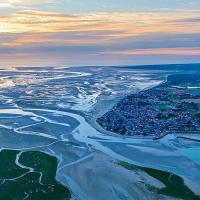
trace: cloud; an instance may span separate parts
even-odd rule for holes
[[[33,0],[35,1],[31,0],[1,0],[0,3],[0,8],[10,8],[17,9],[32,8],[34,6],[44,4],[49,4],[51,5],[56,3],[52,0]]]
[[[101,54],[120,55],[153,55],[183,55],[181,56],[187,55],[200,56],[200,48],[154,48],[152,49],[136,49],[130,50],[118,51],[104,52]]]
[[[186,18],[178,20],[173,21],[175,22],[178,23],[176,22],[183,23],[199,23],[200,21],[200,17],[195,17],[197,18]]]
[[[200,13],[101,13],[79,14],[62,14],[51,12],[45,12],[39,11],[28,10],[19,12],[5,15],[0,17],[0,33],[41,33],[64,32],[81,32],[85,31],[88,32],[90,31],[94,33],[94,31],[99,32],[105,31],[105,33],[112,32],[114,33],[106,36],[118,39],[122,37],[131,37],[141,35],[156,33],[187,33],[200,32],[200,25],[187,23],[187,24],[180,23],[175,21],[183,20],[189,18],[196,18],[200,17]]]
[[[162,57],[171,55],[180,57],[183,56],[199,57],[199,49],[196,48],[200,46],[200,23],[184,22],[188,19],[196,19],[200,18],[200,14],[192,12],[180,13],[123,13],[100,13],[62,14],[54,12],[49,12],[30,10],[26,10],[0,16],[0,65],[16,60],[20,63],[28,62],[28,57],[31,63],[35,58],[38,62],[40,61],[48,63],[58,63],[66,61],[66,63],[76,63],[82,60],[86,63],[91,62],[105,62],[109,63],[130,61],[133,59],[144,61],[143,57],[152,56],[152,58],[158,55]]]

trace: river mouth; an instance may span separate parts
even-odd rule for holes
[[[173,187],[169,184],[170,192],[159,192],[166,187],[166,183],[150,173],[142,169],[141,167],[153,169],[174,175],[180,182],[179,188],[187,188],[192,198],[194,197],[198,199],[199,191],[198,189],[200,177],[199,157],[197,155],[199,151],[198,146],[199,144],[197,140],[190,140],[190,138],[178,138],[172,134],[154,142],[151,138],[136,139],[138,138],[121,137],[103,132],[95,127],[94,120],[101,114],[107,110],[119,99],[128,94],[150,87],[155,86],[165,80],[166,76],[178,72],[171,70],[153,70],[126,68],[102,67],[97,67],[95,71],[92,67],[73,68],[59,69],[54,68],[46,70],[42,69],[33,70],[17,69],[13,71],[2,70],[1,74],[2,80],[6,82],[6,87],[1,87],[0,98],[0,146],[2,150],[24,152],[40,152],[57,159],[57,168],[55,174],[57,183],[62,185],[71,192],[72,198],[83,199],[107,199],[111,200],[122,199],[184,199],[183,196],[173,193]],[[44,158],[37,158],[36,164],[41,163]],[[131,170],[126,168],[128,164],[136,167]],[[28,194],[24,192],[21,197],[25,198]],[[118,163],[129,163],[124,167]],[[6,183],[2,177],[2,184]],[[57,199],[66,199],[61,196]],[[25,167],[32,167],[27,165],[23,163]],[[17,167],[21,168],[19,162]],[[27,199],[31,199],[30,195]]]

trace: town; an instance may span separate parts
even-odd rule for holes
[[[200,99],[200,95],[195,95],[189,92],[188,88],[182,88],[172,87],[164,84],[157,87],[142,91],[136,94],[132,94],[126,97],[117,103],[110,111],[106,113],[101,117],[96,120],[105,130],[113,132],[124,135],[150,136],[159,137],[166,134],[171,133],[191,132],[195,132],[200,131],[200,120],[199,107],[195,100]]]

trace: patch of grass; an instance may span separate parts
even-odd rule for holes
[[[171,109],[172,108],[167,105],[160,105],[159,108],[161,111],[166,111]]]
[[[177,99],[170,99],[170,102],[174,103],[178,103],[180,101]]]
[[[22,153],[19,159],[19,163],[24,166],[31,168],[33,168],[33,172],[30,172],[29,169],[25,169],[17,166],[15,162],[18,151],[5,150],[0,153],[0,157],[1,161],[0,166],[0,175],[1,179],[0,186],[0,199],[4,200],[21,200],[25,198],[28,200],[68,200],[71,198],[71,194],[69,190],[58,182],[55,180],[57,165],[57,159],[44,153],[40,152],[26,152]],[[5,181],[2,179],[7,179]]]
[[[26,169],[21,168],[15,164],[16,157],[19,152],[15,151],[2,150],[0,153],[0,179],[10,179],[15,178],[27,172],[29,171]]]
[[[200,200],[200,197],[193,193],[184,183],[183,179],[177,175],[171,174],[167,172],[155,169],[149,168],[141,167],[124,162],[119,162],[118,164],[123,167],[130,171],[143,171],[147,173],[147,174],[163,183],[166,186],[162,188],[157,188],[153,186],[149,186],[149,189],[156,192],[156,193],[160,194],[177,198],[180,198],[186,200]]]

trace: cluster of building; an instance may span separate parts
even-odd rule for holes
[[[158,87],[143,91],[139,93],[130,95],[123,99],[119,102],[108,112],[101,117],[96,120],[106,130],[125,135],[157,136],[158,137],[164,134],[170,133],[200,131],[200,116],[198,113],[199,108],[197,104],[190,100],[195,99],[198,97],[190,93],[189,93],[187,89],[180,89],[167,86]]]

